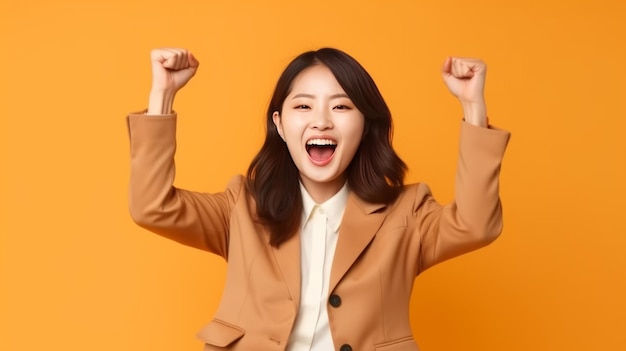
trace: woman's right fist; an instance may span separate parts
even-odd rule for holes
[[[193,55],[188,50],[179,48],[159,48],[151,51],[152,74],[152,92],[157,93],[174,94],[188,82],[195,74],[198,68],[199,63]]]

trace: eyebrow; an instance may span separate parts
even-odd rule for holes
[[[310,98],[312,99],[316,97],[312,94],[301,93],[294,95],[292,98],[292,100],[298,98]],[[330,96],[331,99],[342,98],[348,98],[350,97],[346,94],[342,93],[338,94],[334,94]]]

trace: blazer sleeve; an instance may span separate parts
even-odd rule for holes
[[[227,258],[227,254],[230,213],[242,191],[243,183],[243,176],[234,177],[224,192],[213,194],[200,193],[179,189],[173,186],[175,171],[174,157],[176,148],[176,115],[150,116],[140,113],[133,113],[127,117],[130,145],[130,167],[129,208],[132,219],[140,226],[153,232],[186,245],[212,252]]]
[[[416,201],[413,210],[420,234],[420,260],[418,270],[422,271],[440,262],[487,245],[497,238],[502,230],[502,209],[499,193],[499,178],[502,159],[510,136],[509,132],[493,128],[482,128],[462,121],[459,144],[459,153],[455,186],[455,200],[451,203],[443,207],[433,199],[427,186],[417,187]]]

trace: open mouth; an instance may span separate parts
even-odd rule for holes
[[[312,139],[307,142],[306,147],[307,152],[312,160],[318,162],[322,162],[327,161],[331,159],[335,151],[337,144],[334,140],[326,139]]]

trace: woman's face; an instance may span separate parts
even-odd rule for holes
[[[334,195],[344,185],[346,178],[346,170],[357,150],[361,140],[364,128],[364,116],[354,105],[329,69],[325,65],[318,64],[305,69],[295,79],[290,93],[285,99],[281,113],[274,112],[273,119],[280,135],[286,143],[291,156],[300,173],[302,183],[316,202],[321,203]]]

